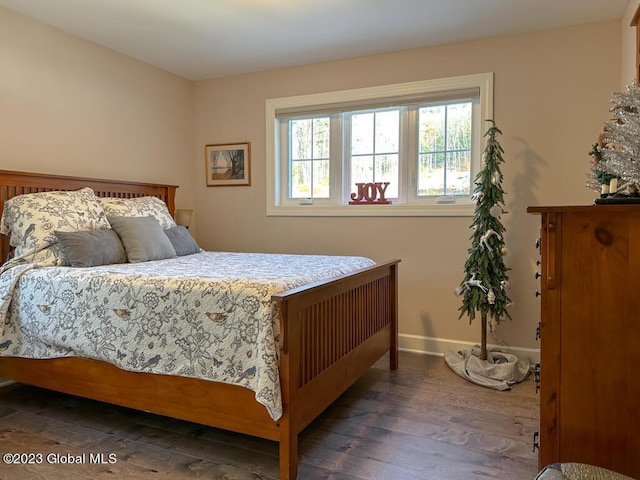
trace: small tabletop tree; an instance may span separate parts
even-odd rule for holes
[[[499,218],[505,212],[502,185],[503,176],[499,165],[504,162],[502,156],[503,150],[496,138],[496,134],[502,134],[493,121],[489,119],[491,126],[485,135],[488,139],[483,155],[484,167],[476,176],[473,197],[477,201],[472,226],[473,232],[471,238],[472,244],[468,251],[469,256],[464,265],[465,276],[459,287],[455,288],[455,293],[463,298],[463,303],[459,309],[461,319],[466,313],[471,323],[479,311],[482,324],[481,359],[487,361],[487,327],[488,317],[492,318],[498,323],[505,316],[511,318],[507,310],[511,303],[506,291],[509,286],[508,270],[502,257],[508,253],[504,240],[505,229]]]
[[[634,80],[623,92],[616,92],[611,95],[611,106],[612,119],[605,123],[603,132],[598,145],[593,148],[601,156],[595,156],[593,149],[591,154],[594,158],[592,177],[596,176],[600,183],[605,183],[606,178],[620,178],[629,188],[633,192],[637,192],[640,182],[640,85]],[[609,192],[613,194],[617,192]]]

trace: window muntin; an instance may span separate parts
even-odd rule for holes
[[[493,74],[481,74],[461,77],[267,100],[267,215],[333,215],[337,216],[438,215],[453,216],[473,214],[475,203],[471,198],[472,179],[481,164],[483,119],[492,118]],[[386,196],[394,204],[362,207],[347,205],[359,181],[390,181]],[[292,156],[289,125],[292,120],[307,120],[304,148]],[[328,142],[326,127],[321,135],[312,120],[324,117],[324,127],[328,124]],[[298,185],[289,180],[295,165],[305,170],[297,173]],[[393,123],[385,120],[395,116]]]

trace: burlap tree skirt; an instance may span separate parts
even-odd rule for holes
[[[487,360],[480,360],[480,347],[476,346],[470,350],[463,350],[456,353],[452,352],[445,352],[444,357],[446,364],[459,376],[479,385],[498,390],[508,390],[513,385],[525,379],[530,372],[530,364],[528,360],[520,360],[514,355],[496,348],[487,351]]]

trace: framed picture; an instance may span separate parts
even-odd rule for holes
[[[238,143],[205,145],[206,186],[246,186],[250,185],[250,142]]]

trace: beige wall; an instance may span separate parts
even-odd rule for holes
[[[5,169],[179,184],[177,206],[193,206],[193,142],[192,109],[193,83],[5,9],[0,7],[0,168]]]
[[[471,218],[323,218],[265,217],[265,99],[270,98],[484,72],[495,72],[495,120],[504,133],[506,202],[510,213],[503,218],[507,230],[508,264],[512,269],[513,322],[503,323],[496,334],[513,347],[535,349],[534,333],[539,317],[539,301],[532,295],[538,284],[533,277],[539,219],[525,214],[526,205],[590,203],[595,195],[584,187],[589,158],[587,154],[608,115],[610,93],[620,88],[625,27],[620,21],[416,50],[193,83],[0,8],[0,168],[180,184],[177,206],[196,207],[196,238],[205,249],[366,255],[378,260],[401,258],[400,307],[402,346],[427,351],[442,351],[479,338],[479,324],[456,319],[459,301],[451,292],[461,279],[469,241]],[[206,188],[204,181],[204,144],[244,141],[252,142],[252,187]]]
[[[462,342],[476,342],[479,338],[479,324],[457,319],[459,300],[451,291],[461,280],[469,242],[471,218],[315,218],[267,217],[265,213],[265,99],[271,98],[484,72],[495,72],[495,120],[504,133],[501,139],[505,152],[505,185],[508,214],[503,218],[507,231],[506,241],[511,253],[507,258],[512,280],[513,320],[502,323],[496,334],[513,347],[539,348],[533,337],[539,318],[539,301],[533,295],[538,284],[534,277],[536,254],[533,243],[538,234],[539,218],[525,214],[527,205],[556,204],[589,204],[595,195],[585,187],[585,176],[589,166],[588,152],[607,118],[609,94],[620,86],[620,21],[555,30],[395,53],[199,82],[195,83],[195,112],[196,168],[202,169],[196,184],[200,243],[208,249],[254,251],[366,255],[378,260],[401,258],[400,302],[401,340],[403,347],[431,351],[443,351]],[[248,141],[252,142],[252,187],[206,188],[203,176],[204,144]]]

